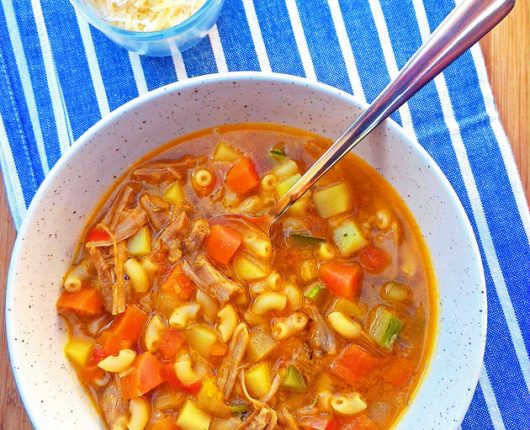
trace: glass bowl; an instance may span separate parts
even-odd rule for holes
[[[75,9],[91,24],[120,46],[130,51],[143,55],[159,57],[164,56],[171,56],[177,50],[183,51],[192,47],[205,37],[216,21],[225,0],[207,0],[198,11],[186,20],[176,25],[163,30],[146,32],[128,30],[114,26],[100,16],[88,0],[69,0]]]

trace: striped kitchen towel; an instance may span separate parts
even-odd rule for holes
[[[0,0],[0,159],[10,205],[17,227],[42,180],[64,152],[81,134],[102,117],[139,94],[188,77],[217,72],[251,70],[282,72],[321,81],[351,93],[364,101],[371,101],[454,6],[453,0],[227,0],[217,24],[206,38],[195,47],[172,58],[142,58],[119,48],[77,15],[67,0]],[[509,144],[498,118],[479,46],[475,46],[394,115],[394,119],[419,141],[442,168],[460,197],[477,237],[486,273],[488,296],[488,340],[480,381],[462,429],[530,429],[530,244],[530,216]]]

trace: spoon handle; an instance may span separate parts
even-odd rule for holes
[[[513,8],[516,0],[463,0],[445,19],[405,65],[399,73],[367,108],[318,160],[313,164],[293,187],[277,202],[277,219],[297,200],[325,173],[379,124],[408,100],[426,84],[433,79],[465,51],[477,42],[503,19]]]

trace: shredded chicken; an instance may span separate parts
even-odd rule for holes
[[[332,355],[337,354],[337,348],[336,339],[317,308],[313,305],[309,305],[307,308],[309,315],[313,322],[312,326],[311,341],[314,347],[318,348]]]
[[[111,383],[101,393],[99,397],[99,403],[104,417],[110,429],[117,428],[127,428],[128,406],[128,402],[123,397],[116,383]]]
[[[206,294],[216,299],[219,303],[223,304],[227,302],[233,294],[237,292],[241,289],[241,285],[226,277],[214,267],[207,259],[204,254],[199,254],[193,262],[193,266],[187,261],[183,261],[182,268],[185,274]]]
[[[127,256],[127,248],[126,244],[123,240],[115,245],[115,264],[114,271],[116,280],[112,288],[113,293],[112,310],[112,314],[116,315],[125,311],[125,294],[123,269]]]
[[[160,230],[169,223],[170,219],[169,210],[171,205],[165,200],[160,197],[146,193],[141,196],[139,200],[140,205],[145,212],[146,212],[150,222],[156,230]]]
[[[281,382],[281,378],[279,374],[277,374],[273,379],[269,392],[262,398],[260,400],[265,403],[269,402],[276,394],[278,390],[280,387]]]
[[[279,421],[284,427],[285,428],[289,430],[299,430],[299,427],[295,419],[288,409],[286,407],[282,407],[278,412],[278,417]]]
[[[249,331],[247,325],[244,323],[240,323],[235,330],[229,347],[229,351],[220,366],[218,376],[218,385],[223,394],[225,399],[229,398],[234,388],[239,371],[239,367],[245,355],[249,342]]]
[[[123,211],[121,214],[120,220],[116,226],[113,235],[115,240],[119,242],[128,238],[135,234],[138,230],[146,224],[147,218],[145,213],[140,206],[131,210]],[[107,240],[100,240],[88,242],[86,246],[93,247],[100,247],[111,246],[114,242],[109,239]],[[99,223],[98,226],[108,228],[104,223]],[[111,231],[110,227],[108,231]]]
[[[157,183],[167,180],[174,180],[183,178],[187,170],[195,165],[195,161],[193,157],[190,156],[186,156],[178,160],[162,160],[156,161],[146,164],[141,167],[136,169],[132,172],[132,176],[135,178]]]
[[[236,430],[241,423],[241,419],[237,417],[232,417],[228,419],[213,418],[212,423],[211,422],[210,430]]]
[[[136,192],[130,184],[124,187],[122,192],[120,192],[107,212],[105,216],[101,222],[106,225],[112,230],[114,230],[118,222],[120,216],[123,211],[133,202]]]
[[[113,273],[109,264],[106,260],[104,256],[104,252],[101,248],[93,247],[89,247],[89,255],[96,269],[97,275],[101,286],[103,290],[111,288],[114,283]]]
[[[167,227],[163,230],[158,239],[160,241],[168,245],[174,240],[185,235],[189,228],[190,220],[187,214],[183,211],[178,214],[179,215],[174,216]]]
[[[208,234],[210,230],[207,221],[203,219],[199,219],[194,222],[191,229],[190,233],[184,244],[184,249],[188,254],[199,249],[204,239]]]
[[[275,410],[270,408],[262,408],[264,409],[254,411],[245,421],[236,428],[236,430],[274,430],[277,424],[278,419],[277,414]]]

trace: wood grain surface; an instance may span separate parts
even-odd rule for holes
[[[516,8],[506,20],[482,41],[482,45],[488,71],[501,119],[512,145],[515,158],[520,171],[527,199],[529,195],[530,177],[529,165],[530,159],[530,102],[529,98],[530,76],[530,0],[518,0]],[[0,430],[26,430],[32,428],[18,396],[11,373],[5,338],[5,330],[0,330]],[[0,321],[4,321],[5,279],[15,233],[6,201],[2,182],[0,186],[0,285],[2,289],[0,296]]]

